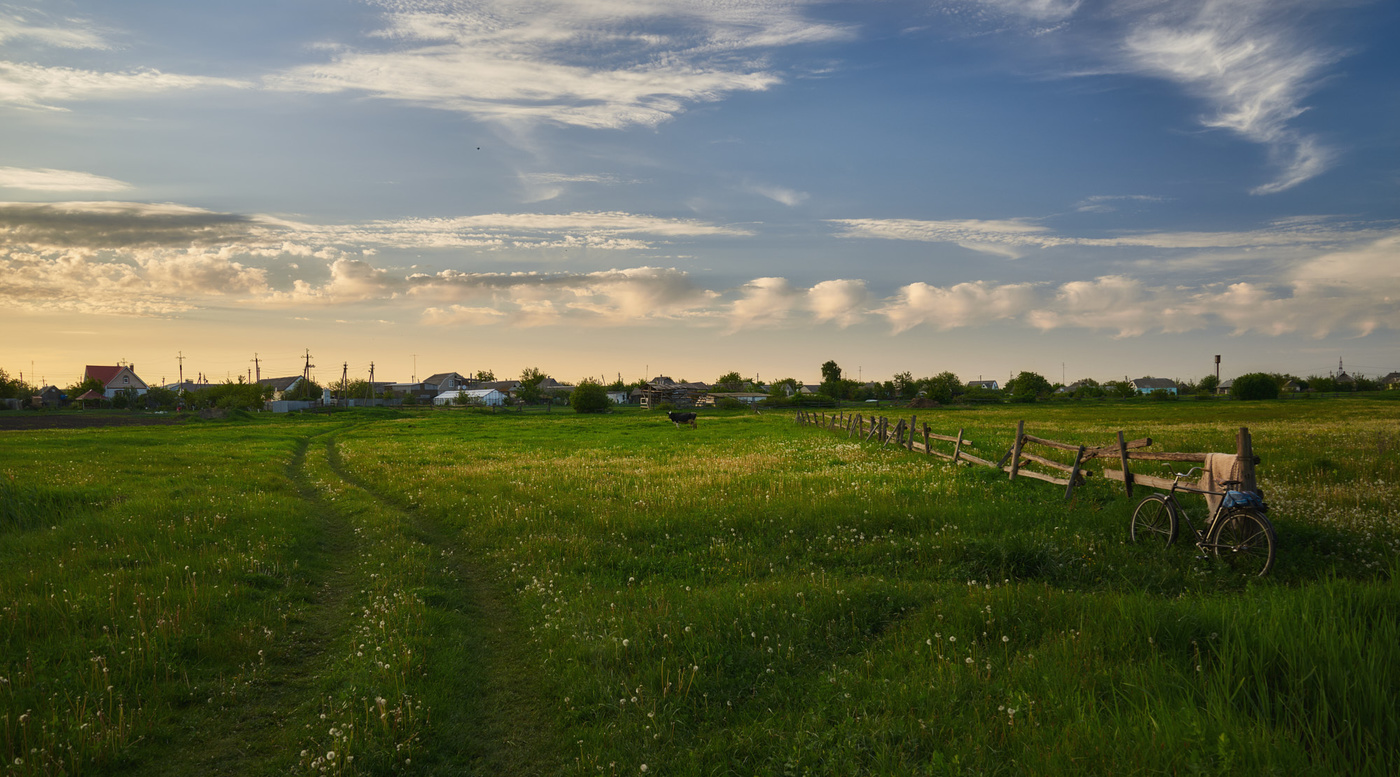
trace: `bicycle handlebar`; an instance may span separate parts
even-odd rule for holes
[[[1190,478],[1195,473],[1201,472],[1203,468],[1201,467],[1194,467],[1183,473],[1179,472],[1175,474],[1177,479]]]

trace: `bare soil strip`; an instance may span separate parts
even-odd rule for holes
[[[556,706],[543,692],[539,674],[523,647],[528,642],[516,616],[485,575],[471,561],[463,545],[441,521],[374,491],[348,473],[333,441],[328,450],[330,468],[343,481],[373,496],[381,505],[404,516],[419,542],[431,547],[440,564],[432,570],[424,599],[429,609],[431,694],[432,720],[422,756],[415,758],[414,766],[428,774],[541,775],[558,773],[565,764],[561,739],[548,711]]]

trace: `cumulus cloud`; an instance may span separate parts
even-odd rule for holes
[[[807,291],[807,306],[818,323],[834,322],[844,328],[860,322],[865,316],[871,297],[865,281],[841,279],[819,282]]]
[[[1037,287],[1031,284],[1001,284],[979,281],[942,288],[919,281],[903,287],[879,309],[878,313],[886,318],[896,334],[920,325],[927,325],[943,330],[986,324],[1022,315],[1032,308],[1037,299]]]
[[[416,274],[407,278],[414,298],[427,298],[452,304],[431,306],[424,313],[424,322],[444,325],[502,320],[523,325],[541,325],[565,318],[578,323],[619,325],[650,320],[686,319],[706,314],[706,309],[719,295],[699,286],[686,273],[672,268],[640,267],[583,273],[470,273],[448,270],[433,274]]]
[[[739,297],[731,303],[728,313],[728,331],[732,333],[745,328],[784,324],[790,313],[801,301],[803,294],[791,285],[787,279],[778,277],[764,277],[753,280],[739,288]]]
[[[766,90],[783,79],[761,57],[785,46],[843,39],[851,34],[845,27],[806,19],[800,2],[783,0],[731,3],[666,0],[629,4],[551,0],[523,5],[512,0],[489,0],[452,4],[426,0],[385,1],[385,26],[372,37],[377,45],[337,50],[330,62],[294,68],[267,79],[269,88],[325,93],[349,91],[474,115],[481,119],[511,124],[551,123],[596,128],[657,125],[697,103],[716,101],[734,92]]]

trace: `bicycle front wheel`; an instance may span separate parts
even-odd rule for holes
[[[1133,515],[1130,530],[1131,540],[1136,543],[1147,543],[1168,546],[1174,542],[1177,536],[1179,523],[1176,509],[1173,501],[1164,495],[1154,494],[1144,499],[1137,507]]]
[[[1220,517],[1212,528],[1206,543],[1213,548],[1216,556],[1238,573],[1248,576],[1263,576],[1268,574],[1274,562],[1276,549],[1276,537],[1272,525],[1264,516],[1252,510],[1236,510]]]

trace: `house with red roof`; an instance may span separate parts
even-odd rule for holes
[[[135,390],[138,395],[146,394],[149,386],[134,373],[134,365],[105,366],[97,365],[86,365],[84,376],[85,380],[94,378],[104,383],[103,395],[110,399],[129,389]]]

